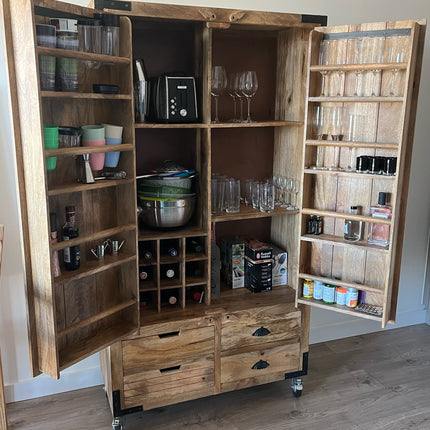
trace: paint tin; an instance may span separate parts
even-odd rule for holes
[[[318,300],[322,300],[323,296],[323,291],[324,283],[320,281],[314,281],[313,299]]]
[[[338,286],[336,289],[336,304],[339,305],[346,305],[347,288]]]
[[[314,285],[314,281],[306,278],[303,283],[303,297],[307,298],[311,298],[313,297]]]
[[[323,295],[322,299],[324,303],[329,304],[334,304],[336,301],[335,294],[336,290],[336,286],[329,284],[324,284],[323,289]]]
[[[351,308],[355,308],[357,306],[358,298],[358,290],[354,288],[349,288],[347,289],[346,300],[346,306]]]

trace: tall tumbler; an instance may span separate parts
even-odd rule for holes
[[[259,207],[261,212],[270,213],[274,211],[275,189],[273,183],[269,181],[260,184],[259,195]]]
[[[83,19],[79,19],[77,29],[78,27],[79,50],[84,52],[100,54],[102,53],[102,25],[100,20],[88,18]],[[100,67],[100,62],[94,61],[85,61],[85,65],[89,68],[95,68],[95,69]]]
[[[240,212],[240,180],[232,179],[234,178],[229,178],[226,182],[225,198],[226,202],[226,213],[236,213]]]
[[[39,66],[40,88],[45,91],[55,91],[56,58],[52,56],[39,55]],[[56,27],[52,25],[42,24],[36,24],[37,44],[39,46],[51,48],[56,48]]]

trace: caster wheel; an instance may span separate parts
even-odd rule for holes
[[[112,422],[112,430],[123,430],[123,428],[122,423],[120,418],[114,418]]]
[[[293,395],[297,398],[301,397],[303,389],[303,385],[302,380],[301,378],[292,378],[291,384],[292,392],[293,390]]]

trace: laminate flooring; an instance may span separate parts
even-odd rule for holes
[[[424,324],[311,345],[310,350],[308,375],[303,377],[304,389],[301,398],[294,398],[289,381],[283,381],[196,400],[127,416],[124,426],[125,430],[216,430],[405,430],[430,430],[430,326]],[[102,386],[85,389],[11,404],[7,408],[10,429],[55,430],[110,430],[112,418]]]

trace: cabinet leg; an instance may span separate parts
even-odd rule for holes
[[[298,377],[293,377],[291,381],[291,386],[294,396],[298,398],[299,397],[301,396],[303,389],[303,385],[302,378]]]

